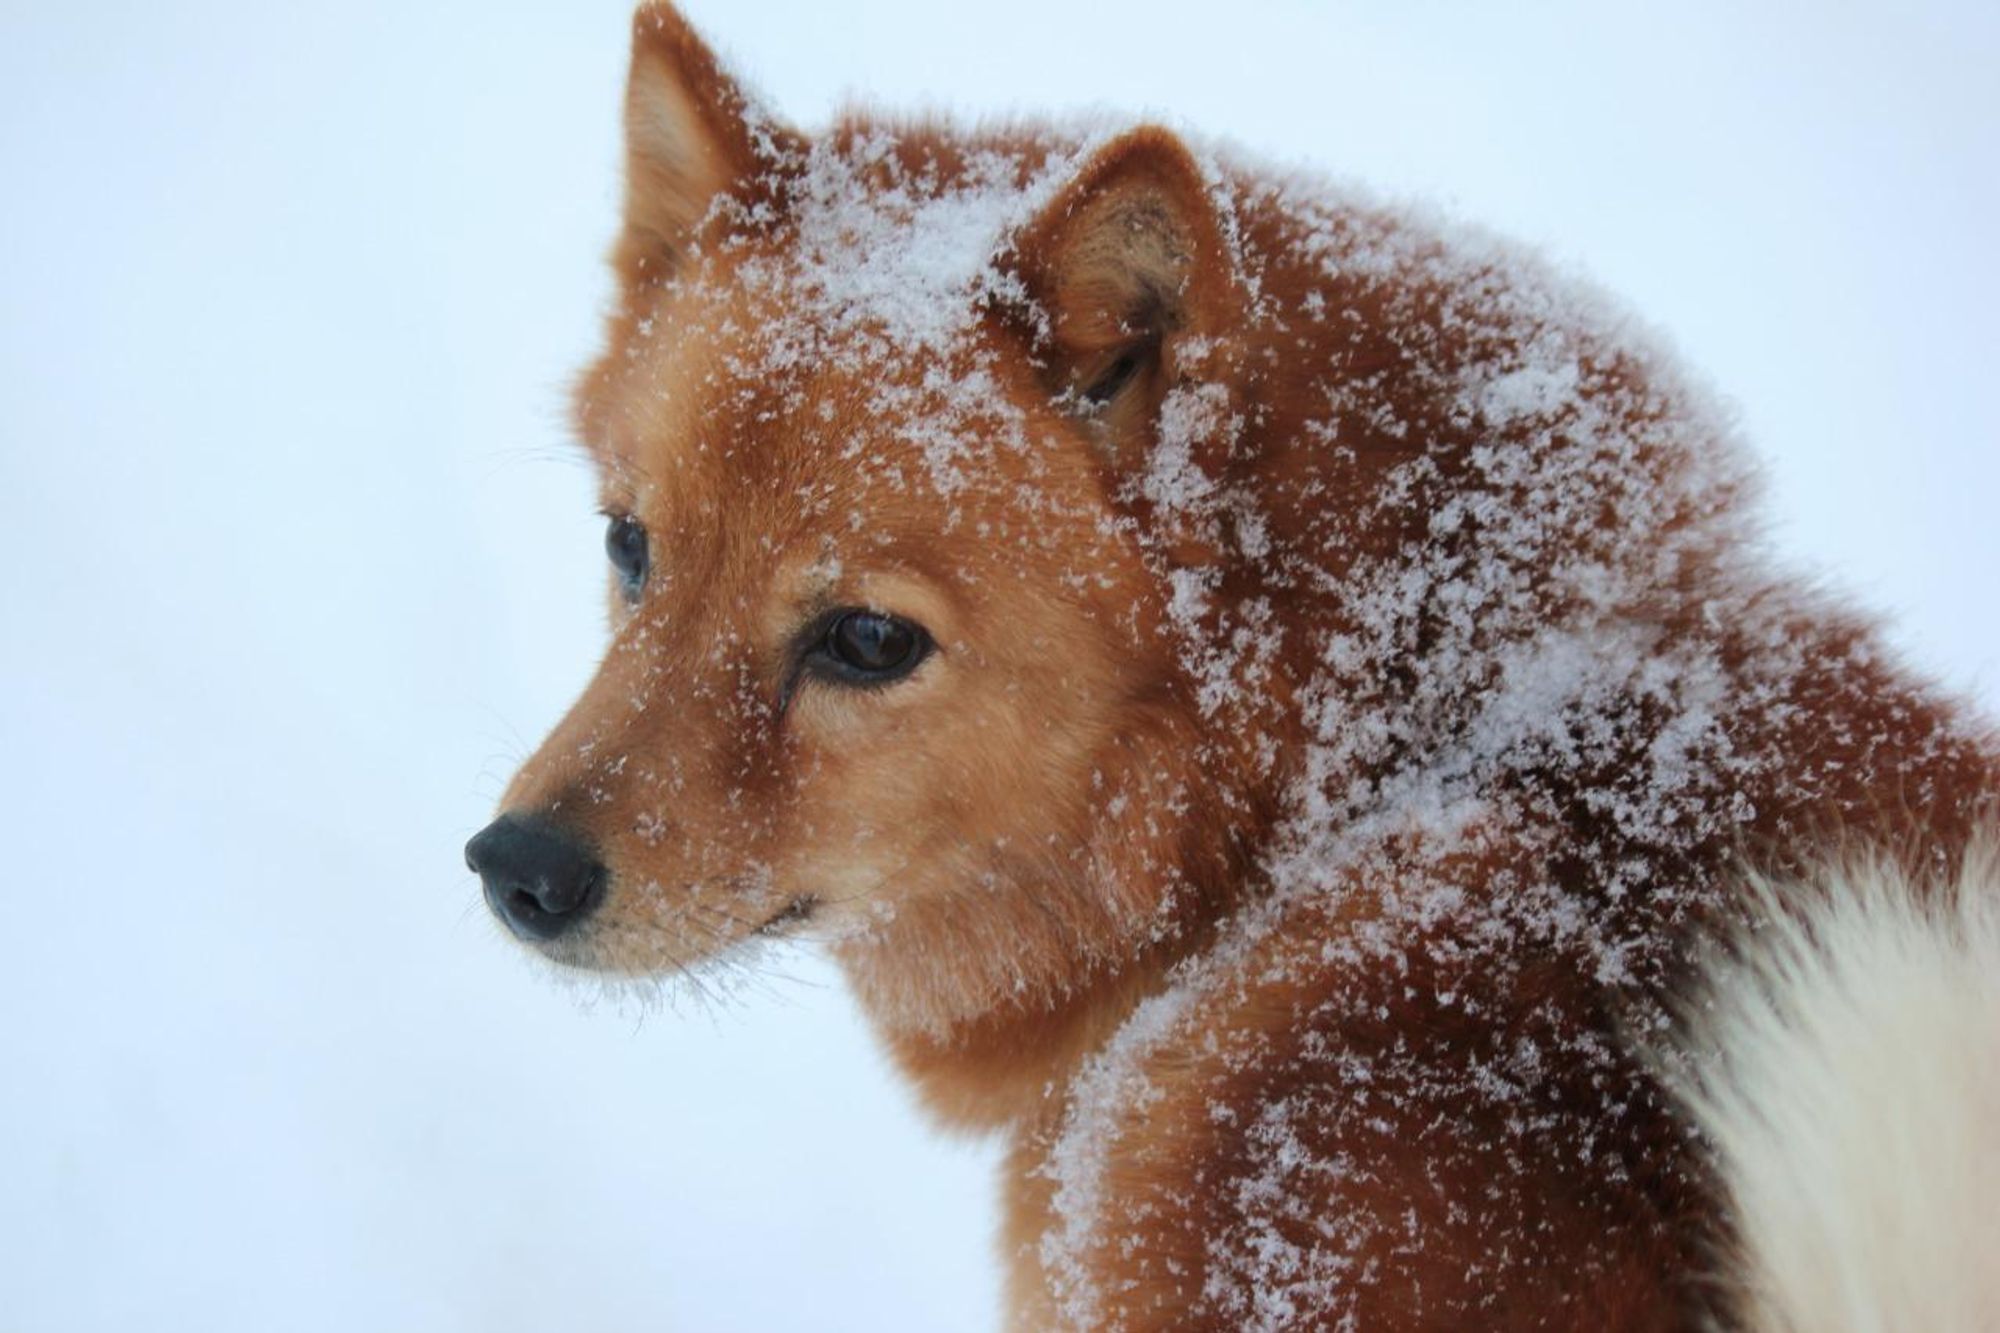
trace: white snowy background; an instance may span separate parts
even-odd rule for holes
[[[511,769],[589,675],[601,635],[600,520],[563,430],[564,381],[592,348],[615,209],[626,3],[8,3],[0,18],[0,903],[0,1330],[979,1330],[993,1327],[992,1153],[926,1131],[825,968],[804,957],[735,1005],[641,1013],[552,983],[492,926],[459,856]],[[816,126],[849,96],[977,114],[1095,106],[1165,115],[1269,154],[1441,201],[1580,264],[1657,321],[1737,404],[1769,463],[1779,544],[1897,618],[1895,641],[1946,682],[1997,700],[2000,299],[2000,10],[1989,4],[1673,4],[1644,17],[1605,3],[1013,3],[1003,6],[690,0],[688,11],[786,116]]]

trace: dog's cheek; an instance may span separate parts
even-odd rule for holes
[[[874,897],[884,880],[894,880],[910,825],[909,758],[894,749],[866,743],[866,735],[843,728],[802,727],[793,781],[775,828],[771,861],[777,879],[794,895],[811,895],[829,907]]]

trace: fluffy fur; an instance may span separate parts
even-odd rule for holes
[[[1744,928],[1713,964],[1688,1012],[1692,1035],[1671,1075],[1719,1160],[1738,1239],[1729,1274],[1743,1326],[1764,1333],[1847,1333],[1894,1328],[1967,1330],[2000,1327],[2000,1061],[2000,859],[1990,843],[1970,853],[1956,881],[1916,884],[1891,860],[1866,856],[1817,874],[1810,886],[1754,883],[1757,928]]]
[[[1966,850],[1991,832],[2000,758],[1986,725],[1889,658],[1865,622],[1764,561],[1730,424],[1641,328],[1594,292],[1500,241],[1250,164],[1155,126],[983,129],[853,115],[810,137],[777,122],[728,77],[676,13],[656,3],[635,20],[625,209],[605,349],[579,383],[576,418],[610,511],[649,534],[652,572],[631,598],[613,592],[611,643],[597,677],[512,784],[504,805],[589,844],[607,871],[596,910],[542,950],[581,969],[670,976],[766,935],[822,939],[891,1052],[941,1124],[1007,1138],[1002,1253],[1016,1328],[1662,1328],[1820,1318],[1798,1290],[1826,1267],[1871,1287],[1890,1325],[1921,1327],[1973,1279],[1932,1242],[1992,1216],[1991,999],[1990,869]],[[847,607],[920,623],[937,647],[905,680],[869,689],[798,673],[813,625]],[[1821,896],[1785,889],[1837,847],[1869,848],[1871,875]],[[1705,974],[1701,943],[1746,917],[1766,926],[1738,963]],[[1959,884],[1957,918],[1868,884]],[[1956,1177],[1909,1143],[1964,1136]],[[1883,1214],[1853,1192],[1922,1181]]]

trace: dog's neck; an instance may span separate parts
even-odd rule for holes
[[[1212,937],[1212,929],[1165,945],[1156,945],[1121,966],[1103,968],[1059,996],[1031,1004],[1002,1004],[934,1029],[901,1021],[885,992],[892,984],[873,962],[843,957],[852,985],[898,1068],[911,1082],[927,1110],[948,1128],[977,1132],[1007,1129],[1044,1116],[1051,1104],[1060,1105],[1071,1079],[1086,1058],[1108,1041],[1143,999],[1165,987],[1172,964]]]

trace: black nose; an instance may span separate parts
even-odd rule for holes
[[[603,896],[605,870],[581,839],[539,818],[509,814],[500,817],[470,840],[465,850],[468,867],[481,876],[488,905],[518,937],[536,940],[551,940],[585,919]]]

